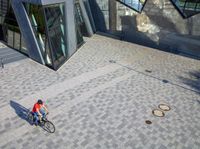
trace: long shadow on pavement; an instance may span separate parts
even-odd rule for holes
[[[190,88],[188,88],[180,84],[179,83],[179,82],[172,81],[161,79],[163,78],[155,77],[154,75],[150,75],[143,72],[137,70],[128,66],[121,64],[113,60],[110,60],[110,63],[114,63],[118,65],[128,69],[130,70],[138,73],[151,78],[161,81],[164,83],[166,83],[170,84],[174,86],[176,86],[183,89],[196,93],[200,94],[200,87],[198,82],[198,86],[197,87],[197,83],[195,80],[196,85],[192,85],[193,82],[193,84],[195,83],[190,80],[185,81],[185,85],[186,84],[192,87],[192,89]],[[196,73],[194,74],[193,72],[193,77],[194,75],[197,79],[198,77],[200,78],[198,73]]]
[[[16,102],[12,100],[10,101],[10,105],[15,111],[15,112],[21,119],[25,120],[30,124],[31,124],[27,117],[28,113],[29,113],[29,109],[28,109]]]

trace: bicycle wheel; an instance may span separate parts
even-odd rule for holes
[[[48,132],[50,133],[54,133],[55,131],[55,127],[53,123],[47,120],[47,121],[44,122],[43,129]]]

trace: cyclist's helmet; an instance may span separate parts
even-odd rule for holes
[[[37,103],[39,104],[43,104],[43,101],[40,99],[38,99]]]

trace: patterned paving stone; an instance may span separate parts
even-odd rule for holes
[[[163,149],[167,148],[174,149],[178,148],[183,149],[199,148],[200,144],[200,124],[199,120],[200,105],[198,101],[200,100],[198,84],[200,80],[195,76],[199,74],[200,63],[199,61],[141,46],[104,37],[95,35],[75,53],[73,57],[56,72],[49,69],[28,59],[23,60],[5,65],[5,68],[0,70],[0,122],[0,148],[40,148],[83,149],[141,149],[145,148],[150,149]],[[40,127],[31,126],[24,117],[26,113],[32,106],[39,96],[44,99],[50,111],[49,119],[52,120],[56,127],[56,132],[52,134],[47,133]],[[171,106],[171,110],[165,113],[165,117],[156,117],[152,115],[152,110],[158,108],[159,103],[165,103]],[[151,120],[153,124],[147,125],[144,121]],[[116,61],[116,63],[110,63],[110,59]],[[167,79],[167,84],[162,81]]]

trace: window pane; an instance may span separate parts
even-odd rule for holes
[[[8,30],[7,34],[8,32],[7,42],[9,46],[13,47],[13,40],[14,42],[13,37],[14,37],[13,34],[14,32],[12,30],[8,29]]]
[[[82,16],[81,11],[77,3],[75,3],[75,16],[76,30],[77,44],[79,47],[83,42],[83,37],[81,31],[81,24],[83,23],[83,19]]]
[[[25,42],[23,36],[21,36],[21,50],[22,52],[27,54],[28,52],[28,50],[27,50]]]
[[[196,14],[200,12],[200,8],[198,7],[200,2],[199,0],[172,0],[172,4],[173,3],[177,6],[177,10],[178,8],[180,13],[181,11],[182,16],[187,17],[189,17]]]
[[[83,16],[79,2],[80,1],[76,1],[75,3],[75,6],[76,20],[77,25],[80,29],[80,31],[83,36],[88,36],[88,34],[86,26],[84,21]]]
[[[51,55],[50,51],[49,46],[46,30],[45,17],[44,18],[43,7],[40,5],[38,5],[28,4],[26,2],[25,7],[27,12],[33,29],[39,45],[40,46],[40,50],[44,59],[44,60],[46,64],[51,66],[53,65],[52,62]]]
[[[147,0],[117,0],[120,2],[123,4],[124,4],[130,8],[131,8],[139,12],[141,12],[143,7],[144,7],[144,5],[146,1]]]
[[[64,17],[64,5],[62,4],[58,4],[60,5],[52,5],[45,7],[45,14],[47,22],[47,27],[51,48],[53,60],[54,61],[57,63],[60,63],[57,61],[62,61],[65,56],[67,59],[67,48],[65,42],[65,34]]]
[[[20,33],[16,32],[14,34],[14,48],[16,49],[20,49]]]

